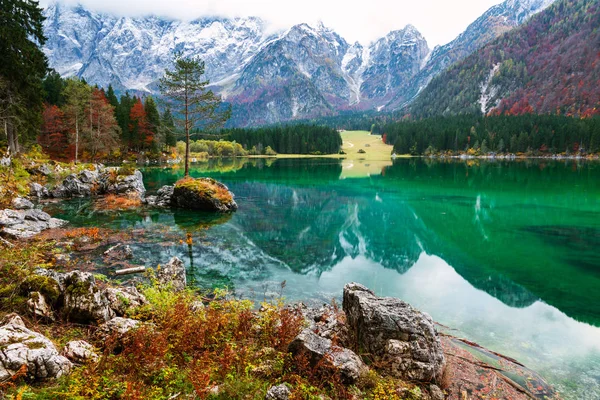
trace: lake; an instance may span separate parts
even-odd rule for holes
[[[321,302],[340,301],[343,284],[352,281],[363,283],[380,295],[399,297],[431,315],[449,333],[466,338],[523,362],[557,386],[566,399],[600,399],[600,163],[555,162],[549,161],[489,162],[438,161],[426,159],[399,159],[388,165],[362,163],[358,167],[337,159],[257,159],[216,160],[191,167],[191,176],[211,176],[224,182],[235,193],[239,212],[225,217],[182,211],[149,210],[106,214],[94,214],[87,199],[62,202],[53,213],[72,222],[75,226],[96,225],[131,231],[140,239],[132,243],[137,263],[153,267],[176,255],[186,261],[189,281],[201,288],[226,287],[240,297],[263,301],[283,295],[289,301]],[[143,172],[149,193],[182,177],[183,169],[147,168]],[[186,234],[192,234],[193,246],[185,244]]]

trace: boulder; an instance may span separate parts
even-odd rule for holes
[[[43,269],[37,269],[36,274],[42,276],[46,276],[55,280],[59,287],[61,292],[61,302],[62,310],[66,317],[70,320],[82,323],[91,323],[108,321],[114,317],[115,313],[105,291],[97,287],[95,279],[91,273],[78,271],[78,270],[66,273],[59,273],[54,271]]]
[[[65,357],[74,363],[79,364],[84,364],[90,362],[98,362],[99,356],[95,351],[93,346],[87,342],[82,340],[74,340],[76,341],[71,341],[66,344],[61,353]]]
[[[355,338],[359,348],[363,349],[377,359],[385,362],[389,367],[389,372],[395,376],[409,381],[432,382],[439,382],[442,376],[445,362],[442,346],[433,321],[430,316],[415,309],[400,299],[388,297],[381,298],[362,285],[355,283],[349,283],[344,287],[343,300],[343,308],[346,313],[348,328]]]
[[[102,173],[99,178],[99,183],[102,194],[114,194],[137,193],[143,200],[146,190],[143,181],[143,175],[138,169],[131,175],[115,175],[116,171],[115,169],[108,169]]]
[[[234,200],[234,196],[225,185],[211,178],[201,178],[195,179],[187,177],[181,180],[175,184],[171,200],[171,205],[178,208],[218,212],[231,212],[237,210],[237,205]]]
[[[310,363],[313,367],[326,358],[329,363],[338,370],[342,379],[346,384],[351,384],[357,381],[368,369],[359,356],[350,350],[337,346],[333,345],[331,340],[319,336],[310,329],[305,329],[290,343],[288,350],[295,355],[306,355]]]
[[[44,336],[27,328],[19,316],[13,315],[0,329],[0,375],[0,382],[4,382],[20,370],[23,366],[27,366],[27,377],[31,380],[43,380],[53,378],[57,378],[70,372],[73,364],[65,357],[60,354],[52,342]]]
[[[110,304],[110,306],[117,316],[124,316],[128,309],[133,308],[148,304],[148,302],[144,295],[140,293],[134,286],[128,286],[130,287],[118,288],[106,288],[104,291],[107,298]]]
[[[55,186],[50,192],[50,196],[54,198],[65,198],[69,196],[69,193],[65,187],[66,186],[60,185]]]
[[[53,218],[48,214],[38,209],[16,210],[7,209],[0,211],[0,232],[17,239],[24,239],[32,237],[47,229],[57,228],[65,225],[68,221]]]
[[[286,384],[282,384],[273,386],[266,392],[265,400],[288,400],[291,394],[290,390]]]
[[[69,174],[65,179],[62,184],[66,192],[66,197],[87,197],[91,196],[92,192],[92,183],[85,183],[80,180],[75,174]]]
[[[38,183],[32,182],[34,183],[30,183],[30,193],[29,195],[36,198],[41,199],[49,197],[49,192],[47,188]]]
[[[91,185],[96,184],[99,178],[99,172],[96,170],[85,170],[81,172],[80,172],[78,176],[77,177],[82,183]]]
[[[175,291],[181,291],[185,289],[187,283],[186,278],[186,270],[183,261],[177,257],[173,257],[168,263],[163,266],[159,266],[157,269],[157,279],[161,286],[165,287],[169,287]]]
[[[13,209],[18,210],[25,210],[32,209],[34,208],[34,204],[30,201],[25,198],[21,197],[17,197],[12,200],[11,205]]]

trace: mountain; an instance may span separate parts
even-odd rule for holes
[[[128,89],[151,92],[156,90],[155,85],[164,72],[165,68],[171,65],[175,52],[181,52],[185,55],[201,55],[206,64],[207,76],[211,81],[218,81],[238,73],[245,61],[257,53],[274,37],[266,33],[264,22],[257,18],[203,18],[188,22],[169,20],[153,16],[140,18],[119,17],[91,12],[81,6],[69,7],[56,3],[45,9],[44,33],[49,38],[44,48],[51,67],[64,76],[76,75],[105,88],[111,82],[119,92]]]
[[[582,116],[600,114],[600,38],[600,6],[597,0],[561,0],[532,18],[520,28],[513,30],[493,41],[462,61],[454,65],[433,80],[410,107],[411,114],[416,117],[468,113],[507,113],[511,114],[534,113],[559,113]]]
[[[527,21],[530,17],[546,8],[556,0],[507,0],[492,7],[466,28],[467,29],[452,41],[442,46],[436,46],[428,57],[420,70],[406,85],[398,90],[398,95],[385,107],[392,110],[411,102],[419,92],[426,87],[433,78],[453,64],[463,59],[496,38]]]
[[[70,7],[56,3],[45,9],[44,30],[48,40],[44,48],[51,67],[64,76],[78,76],[105,88],[110,82],[118,93],[131,89],[141,93],[156,93],[158,80],[171,65],[175,52],[201,57],[206,63],[207,76],[216,91],[233,105],[233,116],[229,123],[233,126],[244,126],[268,124],[295,119],[304,119],[335,115],[345,111],[382,110],[391,111],[411,100],[438,73],[507,30],[521,23],[534,13],[547,6],[553,0],[509,0],[490,9],[455,40],[430,52],[425,38],[411,25],[390,33],[366,46],[359,43],[351,44],[332,30],[320,24],[313,26],[299,24],[285,31],[270,32],[265,22],[257,18],[202,18],[189,22],[173,20],[153,16],[133,18],[92,12],[81,6]]]
[[[253,57],[230,90],[224,90],[234,107],[234,123],[239,125],[248,124],[254,125],[275,123],[284,120],[332,115],[344,110],[355,108],[372,108],[382,106],[396,94],[396,89],[415,74],[429,51],[425,39],[415,28],[410,25],[401,30],[392,32],[365,49],[358,43],[350,45],[340,36],[321,24],[315,28],[301,24],[293,27]]]

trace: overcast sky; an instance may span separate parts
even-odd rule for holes
[[[500,3],[501,0],[316,0],[79,0],[62,0],[63,3],[74,4],[80,3],[91,9],[125,16],[138,16],[151,14],[189,20],[202,16],[214,15],[231,17],[238,16],[258,16],[271,23],[274,28],[281,29],[302,22],[314,23],[320,20],[327,26],[332,28],[350,42],[359,41],[364,44],[383,36],[392,30],[402,29],[406,24],[413,24],[426,38],[430,47],[449,42],[492,5]],[[51,4],[54,0],[40,0],[42,7]]]

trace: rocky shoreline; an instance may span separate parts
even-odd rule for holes
[[[303,360],[311,374],[336,378],[343,392],[384,376],[408,384],[390,387],[393,393],[380,398],[442,399],[501,398],[521,399],[540,398],[558,398],[557,393],[538,375],[512,359],[492,352],[466,340],[440,333],[431,317],[399,299],[387,297],[382,298],[358,283],[349,283],[344,287],[342,309],[334,305],[324,305],[318,308],[295,304],[285,306],[286,311],[301,318],[301,328],[283,350],[297,360]],[[28,382],[49,382],[71,374],[77,366],[94,365],[127,349],[138,331],[152,332],[158,328],[145,313],[152,303],[143,293],[148,288],[141,283],[119,286],[110,281],[99,280],[91,273],[76,269],[64,272],[38,267],[18,285],[18,291],[26,300],[26,313],[6,315],[0,324],[0,384],[23,378]],[[82,197],[107,194],[134,196],[147,205],[155,207],[174,207],[198,203],[198,199],[187,193],[177,198],[177,185],[161,187],[156,196],[147,196],[141,174],[138,170],[120,175],[118,169],[98,167],[69,175],[54,188],[31,183],[31,199]],[[0,211],[0,234],[22,241],[32,238],[43,231],[64,226],[67,222],[50,217],[26,198],[16,198],[12,203],[13,208]],[[149,280],[162,296],[185,296],[188,292],[184,262],[175,257],[150,272]],[[92,332],[86,339],[71,340],[58,347],[49,338],[32,327],[40,323],[50,326],[75,323]],[[266,399],[286,400],[299,389],[288,381],[272,386],[266,393]],[[201,297],[189,303],[190,313],[202,315],[225,301],[215,298]],[[131,249],[125,244],[117,244],[104,253],[106,259],[123,261],[131,257]],[[216,199],[209,208],[215,211],[229,212],[237,208],[232,195],[229,202]],[[264,306],[251,311],[253,318],[261,319],[273,310]],[[252,373],[263,374],[273,367],[268,363],[255,366]],[[224,185],[209,179],[201,182],[216,185],[224,192],[230,193]],[[209,389],[218,394],[219,386]]]

